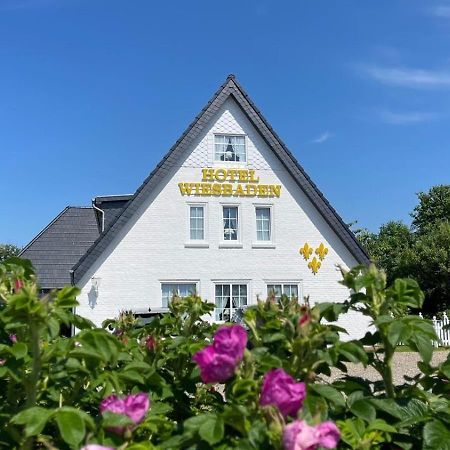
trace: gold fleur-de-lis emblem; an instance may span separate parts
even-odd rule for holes
[[[318,271],[321,266],[321,262],[315,257],[308,263],[308,266],[311,270],[314,275],[317,274]]]
[[[319,247],[315,249],[315,254],[318,255],[318,256],[320,260],[324,260],[324,259],[328,252],[328,248],[325,247],[323,243],[321,243]]]
[[[311,248],[308,243],[305,243],[303,247],[300,248],[299,253],[303,255],[304,259],[307,261],[312,254],[313,252],[312,246]]]

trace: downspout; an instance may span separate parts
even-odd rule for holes
[[[100,212],[101,214],[102,219],[101,220],[101,232],[102,234],[104,230],[105,220],[105,214],[103,210],[99,208],[95,205],[95,199],[92,199],[92,206],[95,210]]]
[[[71,285],[74,286],[75,286],[74,277],[74,270],[72,269],[69,271],[70,275]],[[70,335],[73,336],[75,335],[75,327],[73,323],[70,326]],[[76,313],[76,307],[75,307],[71,309],[74,314]]]

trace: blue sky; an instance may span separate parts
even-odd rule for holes
[[[450,2],[402,0],[354,1],[280,1],[270,0],[217,2],[213,1],[83,0],[0,0],[0,149],[2,208],[0,215],[0,241],[24,245],[66,205],[89,205],[93,195],[133,193],[230,72],[234,73],[263,113],[345,221],[356,221],[373,231],[390,219],[409,221],[409,214],[416,202],[415,193],[450,180]]]

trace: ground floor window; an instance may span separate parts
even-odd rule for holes
[[[224,284],[215,284],[215,321],[230,321],[235,319],[237,315],[240,315],[247,304],[248,298],[248,288],[246,284],[234,284],[228,283]]]
[[[274,295],[277,301],[280,300],[282,293],[290,298],[298,298],[299,292],[298,284],[283,283],[267,284],[267,297]]]
[[[162,306],[167,307],[174,296],[182,297],[186,297],[195,294],[197,291],[197,287],[196,283],[161,283],[162,299]]]

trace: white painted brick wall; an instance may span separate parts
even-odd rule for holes
[[[340,274],[336,266],[352,267],[356,261],[300,189],[233,100],[229,99],[217,114],[217,119],[192,146],[178,166],[171,171],[104,252],[81,280],[78,312],[99,324],[105,319],[116,316],[121,309],[147,311],[149,307],[161,307],[161,282],[165,280],[195,281],[199,282],[199,293],[203,298],[214,301],[214,280],[238,281],[249,280],[249,303],[255,302],[257,295],[266,297],[266,281],[301,280],[303,295],[309,295],[312,303],[324,301],[343,301],[347,296],[347,290],[339,284]],[[261,184],[282,184],[281,198],[266,198],[182,197],[178,187],[179,182],[201,182],[201,167],[222,167],[227,163],[213,161],[214,133],[245,133],[247,137],[248,167],[256,169]],[[185,248],[188,237],[188,202],[207,203],[207,233],[209,248]],[[222,203],[238,203],[240,207],[241,228],[243,249],[218,248],[222,238]],[[254,207],[256,203],[273,205],[275,249],[252,248],[256,233]],[[317,275],[313,275],[299,252],[299,248],[306,242],[315,247],[322,242],[330,249]],[[364,334],[368,323],[361,318],[347,317],[339,324],[351,328],[351,337]],[[93,294],[90,278],[94,276],[101,279],[98,297]]]

